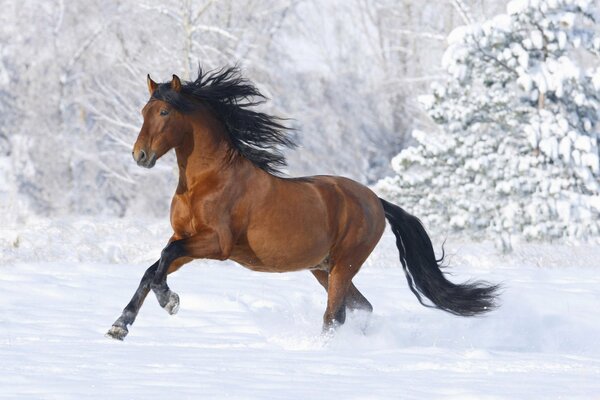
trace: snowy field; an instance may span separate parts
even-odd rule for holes
[[[372,315],[350,314],[346,323],[333,338],[320,337],[321,319],[326,300],[325,293],[309,272],[277,275],[251,272],[229,262],[195,262],[169,277],[170,286],[181,296],[181,308],[177,316],[169,316],[158,305],[154,296],[149,297],[124,343],[103,336],[131,296],[145,268],[156,258],[169,233],[166,221],[135,226],[125,221],[68,220],[27,222],[24,228],[0,227],[0,399],[172,398],[177,399],[566,399],[600,399],[600,250],[597,246],[521,245],[510,256],[502,256],[488,243],[447,242],[454,281],[474,277],[504,284],[501,308],[485,318],[461,318],[420,306],[408,288],[389,232],[354,281],[376,308]]]

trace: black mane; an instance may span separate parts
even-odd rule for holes
[[[192,112],[202,103],[207,104],[226,127],[235,150],[258,167],[267,172],[277,174],[280,168],[286,165],[285,157],[279,149],[282,146],[293,148],[297,145],[288,135],[289,128],[281,124],[280,118],[249,109],[266,101],[266,97],[249,81],[242,77],[240,70],[237,66],[210,71],[204,73],[200,67],[196,81],[183,83],[180,92],[176,92],[171,89],[170,83],[161,83],[151,97],[168,103],[177,110],[184,113]]]

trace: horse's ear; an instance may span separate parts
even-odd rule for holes
[[[152,96],[155,90],[157,89],[158,85],[157,83],[152,80],[149,74],[147,76],[147,82],[149,93]]]
[[[177,75],[173,74],[171,84],[171,89],[176,92],[179,92],[181,89],[181,83],[180,79]]]

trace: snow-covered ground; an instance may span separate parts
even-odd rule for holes
[[[511,255],[502,256],[488,243],[448,242],[454,281],[475,277],[504,284],[501,308],[483,318],[462,318],[422,307],[408,290],[391,234],[387,235],[354,281],[375,307],[373,315],[350,314],[346,325],[332,338],[320,337],[321,319],[327,297],[310,273],[266,274],[251,272],[229,262],[195,262],[169,277],[170,286],[182,297],[180,313],[171,317],[159,307],[154,296],[149,297],[124,343],[103,336],[132,294],[145,268],[156,258],[169,233],[166,223],[64,219],[55,221],[27,221],[23,227],[0,227],[0,398],[61,399],[113,398],[118,399],[162,398],[301,399],[591,399],[600,397],[600,248],[592,246],[520,245]]]

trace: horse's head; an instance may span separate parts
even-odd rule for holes
[[[182,84],[179,78],[174,74],[171,83],[156,84],[148,75],[147,80],[148,88],[151,98],[142,110],[144,121],[132,152],[133,158],[140,167],[152,168],[157,160],[171,149],[180,145],[185,135],[193,129],[185,115],[163,99],[176,99],[181,93]]]

